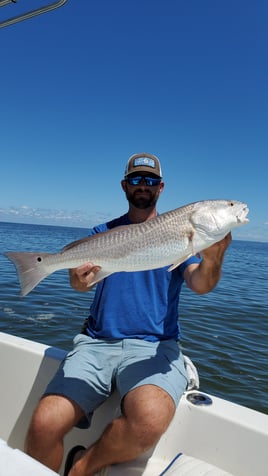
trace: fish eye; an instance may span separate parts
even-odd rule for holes
[[[231,207],[234,206],[234,202],[230,202],[230,205]]]
[[[37,257],[37,261],[40,262],[42,262],[42,257]]]

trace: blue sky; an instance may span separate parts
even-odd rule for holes
[[[211,198],[229,198],[245,201],[250,209],[250,224],[233,232],[236,238],[268,241],[268,57],[268,2],[264,0],[137,0],[133,1],[119,0],[69,0],[65,6],[52,12],[0,30],[1,45],[0,134],[1,179],[0,198],[0,221],[21,221],[86,227],[124,213],[127,205],[120,183],[127,158],[135,152],[146,151],[157,155],[161,160],[166,188],[159,202],[159,213],[191,202]],[[4,19],[9,7],[2,7],[0,17]],[[9,8],[14,15],[16,5]]]

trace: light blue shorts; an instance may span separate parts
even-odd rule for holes
[[[110,340],[98,340],[79,333],[74,339],[74,345],[73,350],[69,352],[61,364],[55,376],[46,389],[45,394],[53,394],[62,395],[76,402],[85,413],[86,421],[80,422],[78,426],[82,428],[88,427],[93,413],[111,394],[117,388],[122,399],[133,388],[146,384],[155,385],[165,390],[173,399],[176,407],[187,385],[187,377],[183,357],[178,344],[175,340],[152,342],[136,339]]]

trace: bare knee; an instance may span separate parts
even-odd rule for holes
[[[30,451],[30,447],[33,447],[41,443],[45,445],[47,444],[52,445],[57,441],[61,440],[65,435],[76,423],[83,414],[79,407],[75,404],[62,396],[50,395],[45,397],[40,401],[33,414],[28,431],[26,439],[26,450]]]
[[[146,385],[133,390],[126,396],[124,403],[124,413],[128,422],[129,429],[139,443],[141,451],[145,451],[157,443],[159,439],[166,430],[170,423],[175,413],[175,405],[173,400],[165,391],[158,387],[151,385]]]
[[[34,448],[41,444],[45,444],[45,441],[50,437],[47,435],[51,435],[51,438],[55,438],[57,433],[52,426],[52,416],[49,412],[47,407],[42,400],[41,401],[35,410],[30,423],[27,434],[25,444],[25,449],[27,453],[32,454],[35,452]]]

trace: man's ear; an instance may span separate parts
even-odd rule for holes
[[[126,180],[122,179],[124,180],[121,180],[121,186],[124,192],[126,191]]]

